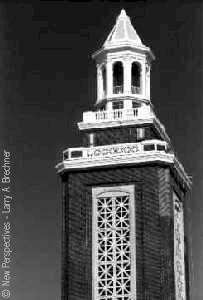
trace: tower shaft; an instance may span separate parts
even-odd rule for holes
[[[79,130],[83,133],[83,147],[67,148],[63,153],[63,161],[57,165],[57,170],[61,177],[64,189],[63,198],[63,238],[62,285],[62,300],[75,300],[79,299],[92,300],[189,300],[189,268],[187,246],[187,212],[188,200],[186,195],[191,185],[190,180],[183,167],[175,155],[170,139],[161,123],[154,112],[150,97],[150,69],[154,56],[151,50],[143,44],[126,13],[122,10],[114,27],[100,50],[94,53],[93,57],[96,61],[97,71],[97,97],[94,110],[83,113],[83,121],[78,123]]]

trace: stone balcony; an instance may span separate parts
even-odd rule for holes
[[[92,111],[84,112],[83,115],[83,122],[84,124],[91,123],[99,123],[117,121],[126,121],[140,119],[148,119],[154,117],[154,114],[152,110],[149,105],[144,105],[138,108],[120,109],[110,110]]]
[[[189,186],[191,185],[191,179],[186,173],[183,167],[173,152],[169,149],[169,145],[165,141],[159,140],[147,140],[137,143],[128,143],[99,146],[85,147],[69,148],[63,151],[63,157],[62,161],[56,167],[58,173],[62,173],[66,170],[76,170],[101,167],[108,167],[133,165],[149,163],[153,163],[155,162],[170,165],[174,165],[176,170],[180,176],[184,179],[185,183]]]
[[[136,143],[126,143],[109,145],[101,146],[85,147],[69,148],[63,151],[63,161],[76,161],[81,160],[79,161],[94,160],[101,160],[111,158],[118,158],[123,156],[130,157],[138,155],[145,152],[146,153],[152,152],[154,153],[159,152],[166,153],[168,148],[166,141],[156,140],[147,140],[142,142]]]
[[[151,163],[158,162],[170,164],[174,163],[174,154],[169,151],[168,146],[166,142],[161,140],[147,140],[142,142],[134,143],[128,143],[116,144],[100,146],[69,148],[63,151],[63,158],[61,163],[56,166],[58,172],[60,173],[66,170],[75,170],[99,167],[109,167],[126,165],[135,165],[145,163]]]

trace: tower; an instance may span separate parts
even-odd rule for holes
[[[93,111],[83,112],[83,120],[77,125],[83,133],[83,147],[67,148],[63,153],[63,161],[57,165],[57,170],[61,177],[64,189],[63,196],[63,225],[62,294],[62,300],[84,299],[89,300],[183,300],[190,299],[187,227],[187,192],[190,188],[191,182],[182,165],[174,153],[170,139],[161,123],[153,111],[150,95],[150,70],[152,62],[155,58],[151,50],[143,44],[125,11],[122,10],[116,21],[115,25],[100,50],[93,54],[97,69],[97,98]]]

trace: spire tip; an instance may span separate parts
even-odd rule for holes
[[[125,9],[122,9],[120,14],[119,17],[127,17],[127,15]]]

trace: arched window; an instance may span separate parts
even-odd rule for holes
[[[135,62],[132,63],[131,72],[131,90],[133,94],[140,94],[141,92],[141,67],[139,63]]]
[[[121,62],[116,62],[115,64],[114,62],[113,69],[113,92],[114,94],[118,94],[123,93],[123,66]]]
[[[102,68],[102,83],[103,87],[102,85],[103,91],[103,96],[107,95],[106,94],[106,68],[104,65]]]

